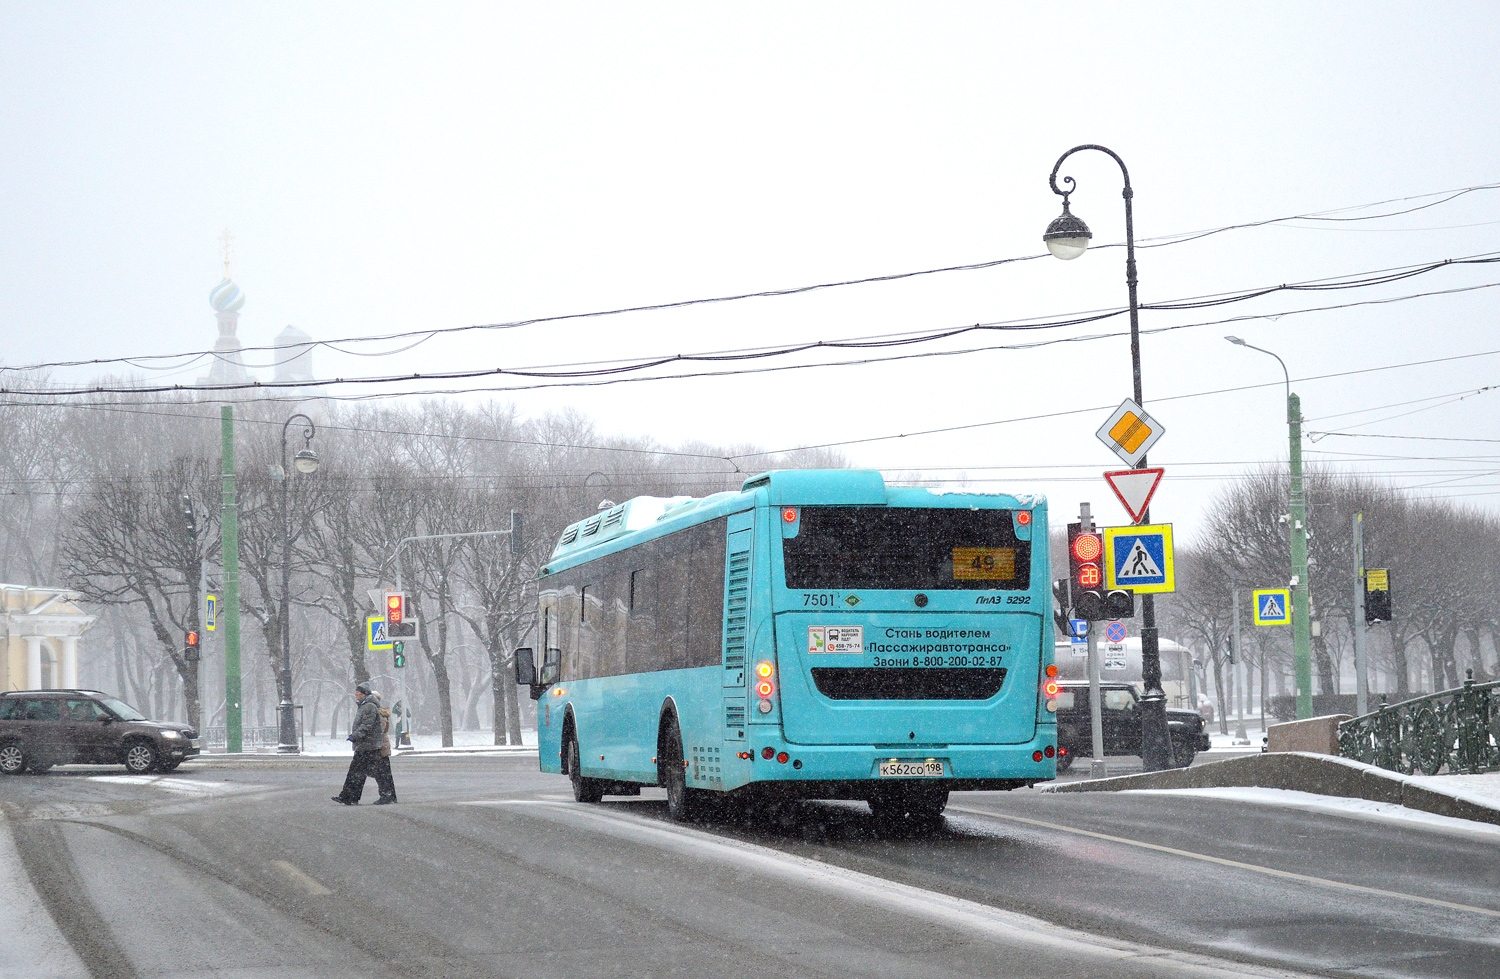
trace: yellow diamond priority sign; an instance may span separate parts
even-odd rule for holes
[[[1164,432],[1163,426],[1149,415],[1131,399],[1127,398],[1115,410],[1095,435],[1129,466],[1135,467]]]

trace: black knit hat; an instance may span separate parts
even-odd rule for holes
[[[368,681],[359,683],[356,687],[356,692],[361,693],[367,696],[373,694],[373,689],[371,685]]]

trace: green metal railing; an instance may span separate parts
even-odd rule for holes
[[[1340,755],[1348,758],[1406,774],[1436,775],[1446,768],[1449,773],[1476,773],[1500,768],[1500,681],[1476,684],[1469,669],[1464,686],[1387,705],[1384,694],[1379,710],[1339,724]]]

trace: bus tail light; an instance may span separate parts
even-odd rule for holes
[[[789,759],[789,754],[785,752],[777,753],[776,759],[778,763],[785,764]]]
[[[1033,752],[1033,762],[1041,762],[1044,758],[1042,750],[1038,750]]]
[[[1046,757],[1051,758],[1056,754],[1056,750],[1054,746],[1049,745],[1044,748],[1044,753]]]
[[[760,699],[757,706],[759,713],[770,714],[774,706],[771,699],[775,693],[775,686],[773,679],[775,672],[774,665],[768,661],[760,661],[756,667],[756,675],[758,679],[756,686],[756,693]]]
[[[1044,693],[1049,698],[1053,698],[1057,696],[1060,690],[1060,684],[1054,679],[1049,679],[1044,686]]]
[[[763,747],[761,754],[763,759],[769,760],[773,758],[776,753],[774,748],[770,747]]]
[[[1058,667],[1054,664],[1049,664],[1045,670],[1046,676],[1050,678],[1058,676]]]

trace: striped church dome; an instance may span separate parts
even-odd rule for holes
[[[212,307],[216,312],[238,312],[245,303],[245,296],[238,286],[226,277],[210,293],[209,300]]]

